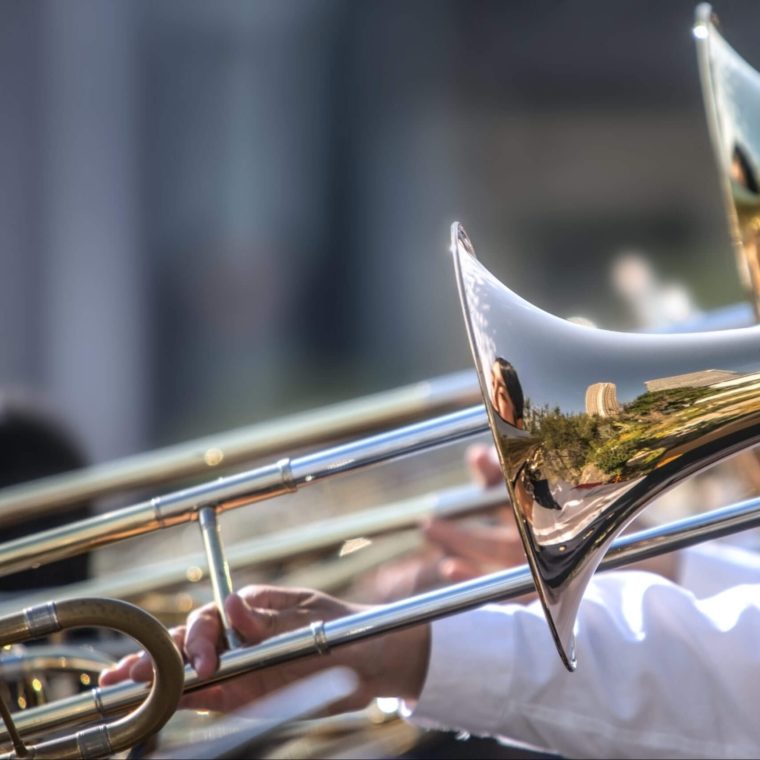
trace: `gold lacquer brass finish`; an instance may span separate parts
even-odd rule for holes
[[[63,758],[104,757],[131,747],[158,731],[176,710],[182,692],[184,673],[182,660],[167,630],[152,616],[131,604],[113,599],[88,598],[64,601],[57,603],[51,602],[0,618],[0,645],[12,644],[74,627],[108,627],[121,632],[137,640],[153,656],[155,675],[148,697],[138,708],[118,720],[82,730],[75,734],[27,746],[23,745],[5,709],[3,717],[14,740],[15,750],[0,757],[9,760],[16,757]]]
[[[670,335],[617,333],[574,324],[545,313],[514,294],[480,264],[462,226],[452,226],[452,245],[461,299],[472,350],[502,468],[536,584],[561,656],[569,670],[575,667],[573,627],[583,590],[614,538],[652,498],[691,473],[760,439],[760,327],[701,333]]]
[[[699,67],[708,125],[721,179],[731,235],[742,282],[752,301],[756,316],[760,317],[760,177],[757,172],[760,165],[760,73],[750,66],[724,39],[717,28],[717,21],[708,3],[698,5],[693,30],[697,45]]]

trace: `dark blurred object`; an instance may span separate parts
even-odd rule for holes
[[[450,760],[473,758],[484,760],[537,760],[558,758],[558,755],[521,746],[505,744],[491,738],[483,737],[476,737],[448,732],[431,732],[426,735],[413,750],[400,756],[403,760],[431,760],[435,758],[446,758]]]
[[[1,391],[0,396],[0,488],[83,467],[86,463],[85,455],[77,440],[45,402],[31,395],[18,392]],[[0,591],[9,592],[26,590],[35,587],[59,586],[86,579],[90,573],[90,558],[87,554],[0,578]],[[63,515],[47,516],[3,527],[3,540],[6,541],[71,521],[85,518],[93,514],[93,504],[85,503]]]

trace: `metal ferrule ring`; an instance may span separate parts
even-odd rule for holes
[[[314,645],[317,652],[321,655],[327,655],[330,651],[330,647],[323,621],[315,621],[310,624],[310,628]]]
[[[113,754],[113,750],[109,735],[107,726],[103,725],[81,731],[76,734],[76,739],[80,754],[82,758],[89,758],[106,757]]]
[[[55,602],[48,602],[43,604],[27,608],[23,612],[27,631],[30,638],[41,637],[61,630],[61,625],[58,618]]]

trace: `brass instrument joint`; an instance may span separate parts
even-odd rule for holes
[[[310,624],[310,628],[314,645],[317,652],[321,655],[327,655],[330,651],[330,647],[323,621],[315,621]]]
[[[23,613],[26,627],[29,638],[35,638],[42,637],[61,630],[61,625],[58,618],[55,602],[47,602],[47,603],[24,609]]]
[[[81,731],[76,734],[76,740],[79,750],[81,758],[88,758],[107,757],[113,755],[114,751],[110,739],[108,728],[106,725],[102,725]]]

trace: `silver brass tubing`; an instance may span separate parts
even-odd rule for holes
[[[115,660],[106,654],[81,647],[53,645],[43,645],[0,652],[0,680],[9,681],[31,676],[37,676],[41,673],[64,672],[98,673],[105,668],[115,664]]]
[[[327,548],[353,538],[370,536],[411,527],[431,517],[449,517],[489,509],[505,503],[508,498],[504,486],[484,490],[472,483],[337,517],[316,521],[242,542],[227,548],[225,552],[230,569],[248,568]],[[128,598],[187,582],[190,575],[199,581],[205,578],[204,564],[206,559],[205,554],[195,553],[170,561],[132,568],[129,573],[116,573],[54,589],[23,593],[23,604],[40,603],[54,596],[59,599],[86,596],[104,596]],[[12,597],[0,602],[0,614],[7,614],[18,609],[20,602]]]
[[[219,435],[206,437],[185,443],[21,485],[0,490],[0,524],[29,519],[37,514],[61,511],[70,505],[118,492],[158,485],[183,478],[214,473],[224,468],[304,447],[318,445],[393,425],[404,424],[424,416],[430,416],[480,401],[481,397],[474,371],[463,371],[307,412],[283,417],[276,421],[250,425]]]
[[[189,666],[185,667],[184,692],[191,692],[245,673],[304,656],[312,655],[373,636],[471,609],[490,602],[504,601],[535,590],[534,581],[527,566],[521,566],[328,622],[321,626],[303,628],[269,639],[258,645],[221,654],[219,670],[209,679],[201,680]],[[760,525],[760,497],[731,506],[679,520],[670,524],[617,538],[598,569],[607,570]],[[67,725],[71,721],[89,720],[116,711],[123,711],[143,700],[148,690],[148,684],[127,682],[24,711],[13,719],[21,735]],[[7,741],[7,733],[1,732],[0,741]]]
[[[206,556],[207,564],[213,591],[214,600],[217,607],[224,630],[226,643],[229,649],[234,649],[242,645],[242,641],[229,622],[224,605],[224,600],[232,593],[233,589],[229,566],[224,553],[219,525],[215,509],[209,506],[201,509],[199,513],[199,520]]]
[[[413,425],[389,431],[372,437],[300,457],[291,461],[291,470],[293,481],[297,486],[317,481],[336,474],[348,472],[436,446],[455,441],[489,430],[487,415],[483,406],[479,405]]]
[[[0,545],[0,576],[76,555],[121,540],[197,519],[198,510],[204,506],[214,506],[220,511],[236,508],[292,491],[333,474],[343,473],[468,437],[488,430],[487,414],[482,406],[477,406],[292,460],[283,459],[276,463],[185,489],[135,505],[28,536]]]
[[[23,758],[29,757],[29,751],[27,747],[24,743],[14,723],[10,712],[4,701],[0,698],[0,714],[3,723],[6,728],[9,738],[13,745],[16,757]]]

